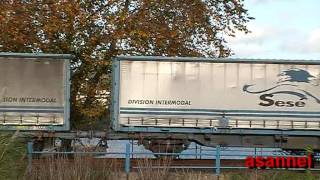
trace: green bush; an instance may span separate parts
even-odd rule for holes
[[[8,180],[21,179],[23,176],[25,172],[27,164],[25,159],[26,155],[26,147],[24,142],[20,139],[18,139],[18,131],[14,132],[16,133],[1,133],[0,136],[0,179]]]

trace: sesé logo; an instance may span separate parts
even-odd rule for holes
[[[274,86],[267,89],[261,90],[256,90],[254,84],[245,84],[243,87],[243,91],[247,93],[254,94],[259,94],[261,102],[258,104],[261,106],[268,106],[289,107],[304,107],[307,100],[312,99],[317,103],[320,104],[320,99],[310,92],[305,87],[310,86],[320,86],[314,82],[318,79],[307,71],[302,69],[296,68],[290,68],[292,69],[285,70],[278,74],[279,79]],[[276,95],[279,96],[283,95],[287,95],[292,96],[297,98],[290,100],[275,100],[272,98]]]

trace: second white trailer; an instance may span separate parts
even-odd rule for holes
[[[316,130],[320,129],[320,61],[292,60],[263,60],[241,59],[222,59],[159,57],[117,57],[114,62],[114,98],[113,115],[114,128],[120,130],[124,128],[152,127],[155,132],[161,128],[239,128],[262,129],[311,129]]]

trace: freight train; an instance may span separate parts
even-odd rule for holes
[[[32,137],[40,150],[44,145],[45,140],[49,138],[59,138],[68,143],[75,138],[96,137],[102,140],[113,139],[136,139],[147,148],[155,152],[179,152],[186,148],[191,141],[207,146],[268,147],[275,147],[293,151],[298,151],[310,147],[315,151],[320,150],[320,60],[251,59],[213,58],[139,56],[121,56],[113,58],[112,85],[112,102],[110,120],[112,128],[105,131],[81,131],[70,128],[70,63],[71,55],[55,54],[32,54],[0,53],[0,129],[4,131],[20,130],[23,136]]]

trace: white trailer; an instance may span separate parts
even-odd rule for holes
[[[38,54],[0,53],[0,130],[31,130],[54,131],[66,131],[70,129],[69,115],[70,109],[69,105],[70,87],[70,65],[69,61],[72,56],[68,55]]]
[[[141,127],[199,128],[229,128],[274,129],[320,129],[320,61],[268,60],[234,59],[210,59],[188,58],[138,57],[121,57],[116,59],[115,76],[120,76],[115,78],[114,97],[114,128],[120,130],[124,127]]]
[[[111,121],[116,132],[138,134],[148,140],[147,145],[157,137],[165,139],[186,139],[210,146],[219,144],[231,146],[260,147],[278,147],[286,149],[302,149],[309,146],[320,150],[320,60],[253,59],[207,58],[135,56],[120,56],[113,59],[113,100]]]

